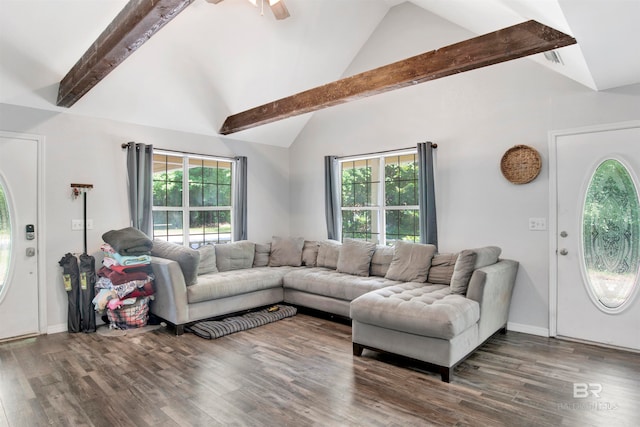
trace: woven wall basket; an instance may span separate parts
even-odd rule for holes
[[[522,184],[529,183],[537,177],[541,169],[541,157],[537,150],[527,145],[516,145],[507,150],[503,156],[500,165],[503,176],[512,183],[517,184]]]

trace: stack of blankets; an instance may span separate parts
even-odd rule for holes
[[[119,329],[136,328],[146,326],[149,318],[149,301],[154,295],[152,268],[150,267],[152,242],[147,235],[136,229],[129,227],[119,230],[112,230],[104,233],[102,237],[104,242],[100,247],[104,254],[103,265],[97,272],[98,278],[95,285],[96,293],[93,303],[97,312],[103,314],[106,310],[106,316],[110,328]]]

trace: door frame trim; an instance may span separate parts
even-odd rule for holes
[[[44,194],[46,194],[45,187],[44,153],[45,145],[45,137],[41,135],[18,132],[0,131],[0,137],[27,140],[36,142],[37,155],[36,200],[37,206],[36,219],[38,228],[36,232],[37,237],[36,244],[38,273],[36,277],[38,293],[38,334],[43,334],[47,332],[47,295],[46,284],[44,279],[46,270],[46,244],[45,203]]]
[[[548,135],[549,159],[549,246],[549,292],[548,296],[549,302],[549,336],[553,337],[557,337],[557,305],[558,301],[557,297],[558,287],[557,278],[558,260],[557,256],[558,246],[558,235],[557,224],[558,206],[557,195],[558,191],[557,182],[557,148],[559,138],[564,136],[611,131],[640,127],[640,120],[628,121],[590,126],[560,130],[549,131]]]

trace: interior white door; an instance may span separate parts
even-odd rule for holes
[[[557,191],[557,298],[556,333],[560,336],[631,349],[640,349],[640,305],[638,287],[640,268],[640,211],[638,207],[640,164],[640,124],[635,123],[618,127],[555,135]]]
[[[38,141],[34,139],[24,139],[1,134],[0,139],[0,184],[1,190],[0,216],[0,340],[20,336],[39,333],[38,267],[37,256],[38,229],[37,224]],[[29,234],[26,226],[33,226],[33,234]]]

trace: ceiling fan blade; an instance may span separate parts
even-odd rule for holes
[[[290,15],[285,5],[283,0],[269,0],[269,4],[272,11],[276,19],[280,20],[288,18]]]

